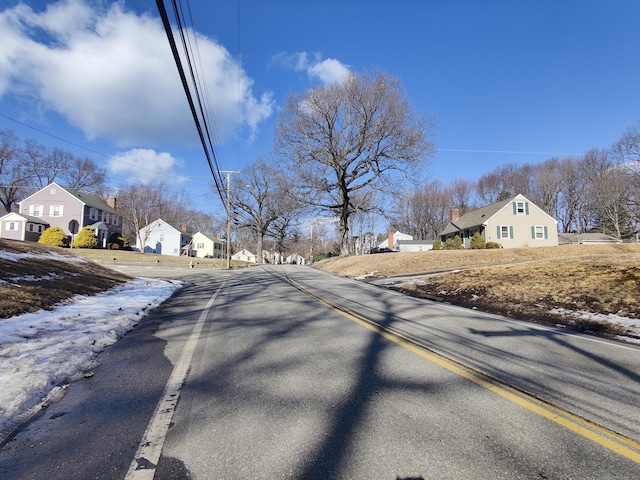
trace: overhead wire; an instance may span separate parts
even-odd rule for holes
[[[225,208],[227,202],[223,192],[225,188],[219,172],[220,170],[211,136],[211,132],[207,120],[208,116],[205,111],[200,93],[199,81],[200,75],[196,75],[191,58],[190,42],[188,38],[188,32],[184,25],[182,7],[178,8],[176,0],[172,0],[172,5],[178,32],[181,39],[184,56],[187,62],[192,83],[190,85],[184,70],[183,63],[174,38],[173,31],[163,0],[156,0],[157,7],[163,24],[176,65],[189,105],[208,164],[211,171],[216,189]],[[194,94],[198,104],[197,109],[194,100]],[[193,85],[193,94],[191,85]]]

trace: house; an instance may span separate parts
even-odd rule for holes
[[[50,226],[47,222],[37,217],[12,212],[0,217],[0,238],[14,240],[31,241],[36,242],[39,240],[40,234]]]
[[[398,246],[397,242],[400,240],[413,240],[413,235],[404,234],[398,231],[394,232],[390,228],[387,233],[387,236],[384,241],[383,241],[376,246],[379,248],[389,248],[393,250],[398,250]],[[388,240],[391,239],[391,241]]]
[[[135,245],[137,250],[147,253],[154,253],[164,255],[181,256],[190,244],[192,237],[186,233],[186,225],[181,230],[160,219],[158,219],[138,231],[137,242],[143,243]]]
[[[32,217],[51,226],[59,227],[67,234],[77,233],[85,227],[90,226],[94,231],[101,245],[105,248],[111,234],[121,235],[123,220],[116,210],[116,198],[111,196],[105,201],[99,197],[80,190],[62,187],[54,182],[19,202],[19,213],[24,216]],[[76,227],[75,232],[71,232],[72,226]]]
[[[250,263],[256,263],[257,259],[256,255],[245,249],[243,249],[239,251],[232,255],[232,260],[240,261],[244,261]]]
[[[471,237],[478,231],[486,242],[498,242],[503,248],[512,248],[530,246],[547,246],[558,245],[557,221],[522,195],[516,195],[515,197],[492,204],[458,217],[457,209],[452,210],[450,221],[440,235],[441,241],[452,239],[458,234],[463,241],[465,248],[470,248]]]
[[[568,244],[599,244],[622,243],[622,240],[612,236],[601,233],[590,232],[586,233],[559,233],[559,244],[563,245]]]
[[[197,232],[191,237],[190,252],[190,256],[194,256],[200,258],[216,258],[220,259],[225,258],[225,243],[218,239],[212,239],[203,233],[201,232]]]
[[[399,252],[417,252],[431,250],[433,247],[434,240],[403,240],[401,239],[396,242],[397,247]]]

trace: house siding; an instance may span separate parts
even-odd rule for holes
[[[160,219],[159,219],[144,227],[140,231],[148,231],[148,236],[142,233],[141,238],[147,237],[146,241],[144,246],[136,245],[137,250],[147,253],[153,253],[163,255],[180,256],[182,252],[182,248],[189,244],[192,237],[188,235]]]
[[[505,207],[494,216],[488,220],[485,231],[486,235],[485,240],[499,243],[505,248],[513,248],[531,246],[551,246],[558,245],[558,236],[556,223],[550,216],[529,201],[524,201],[525,214],[518,214],[515,200],[511,205]],[[501,238],[500,231],[503,226],[509,227],[509,238]],[[544,233],[542,238],[535,238],[535,227],[542,227]]]
[[[108,231],[103,230],[99,231],[99,239],[102,246],[106,246],[107,236],[113,233],[122,234],[122,216],[104,202],[92,195],[76,191],[75,194],[53,182],[20,202],[19,213],[26,215],[33,215],[35,209],[38,218],[52,226],[61,228],[67,235],[71,235],[69,224],[71,220],[76,220],[79,225],[79,231],[86,226],[91,226],[102,221],[107,226]]]

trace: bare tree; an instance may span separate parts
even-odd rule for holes
[[[414,119],[407,100],[401,95],[398,81],[383,74],[373,77],[350,74],[339,84],[312,89],[302,96],[291,96],[284,107],[277,127],[275,144],[277,152],[288,161],[298,180],[296,191],[298,197],[317,207],[330,212],[339,218],[340,255],[349,254],[349,219],[362,206],[354,204],[355,192],[365,193],[372,190],[388,193],[397,188],[399,175],[409,179],[421,162],[433,154],[434,145],[425,139],[425,124],[423,119]]]
[[[0,201],[8,214],[13,210],[13,205],[19,201],[27,191],[31,184],[32,180],[32,172],[28,167],[25,151],[17,146],[18,139],[13,132],[9,131],[0,130]]]
[[[585,193],[585,182],[580,167],[580,161],[574,157],[569,157],[562,160],[559,165],[559,169],[562,180],[562,185],[558,205],[558,217],[556,218],[562,226],[561,229],[565,233],[574,231],[580,232],[585,230],[582,219],[582,215]]]
[[[474,198],[476,190],[476,185],[474,182],[464,179],[454,179],[447,189],[449,191],[453,207],[458,209],[461,216],[467,213],[475,208],[475,203]]]
[[[451,204],[451,196],[449,191],[443,187],[440,181],[436,180],[426,185],[421,189],[405,193],[397,198],[392,225],[396,228],[410,234],[419,239],[435,239],[441,230],[446,226],[450,211]]]
[[[560,165],[560,160],[554,157],[545,161],[534,168],[533,181],[533,196],[532,200],[547,213],[553,217],[558,219],[559,211],[559,199],[563,180]]]
[[[531,188],[534,170],[531,165],[525,164],[520,166],[511,163],[505,165],[496,167],[493,171],[482,176],[477,183],[477,192],[479,197],[485,205],[492,204],[519,194],[530,196],[532,189]]]
[[[630,217],[627,207],[629,200],[629,193],[632,188],[631,177],[627,174],[628,169],[616,168],[611,161],[609,151],[604,149],[593,149],[586,153],[581,165],[584,178],[587,183],[589,194],[587,198],[590,211],[589,216],[592,222],[599,221],[602,231],[609,227],[615,236],[620,239],[630,231]]]
[[[163,204],[162,193],[162,186],[158,185],[121,185],[118,195],[118,210],[122,215],[126,226],[130,229],[130,233],[135,236],[137,245],[140,249],[141,253],[144,253],[144,248],[152,230],[146,229],[142,229],[160,217],[160,211]]]
[[[91,159],[87,157],[76,157],[66,152],[58,151],[55,148],[51,156],[57,156],[64,157],[68,155],[66,163],[66,169],[60,172],[59,177],[66,187],[85,190],[92,192],[96,192],[103,188],[106,178],[106,170],[100,167]]]

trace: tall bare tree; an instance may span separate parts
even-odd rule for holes
[[[356,194],[374,190],[387,193],[397,189],[400,178],[415,178],[416,168],[434,153],[434,145],[425,139],[425,120],[413,117],[408,100],[401,95],[398,81],[384,74],[375,76],[348,74],[341,83],[312,89],[303,95],[290,97],[281,113],[276,132],[275,146],[278,153],[290,163],[291,169],[297,177],[296,193],[299,198],[334,215],[339,218],[340,255],[349,255],[349,218],[362,207],[353,203]]]
[[[98,166],[95,161],[87,157],[78,157],[70,155],[67,161],[67,168],[59,173],[60,180],[66,187],[84,190],[92,192],[97,192],[104,187],[106,179],[106,170]],[[56,152],[55,148],[51,155],[65,156],[65,152]]]
[[[151,232],[149,229],[141,230],[160,217],[160,212],[163,205],[162,190],[162,185],[138,185],[130,184],[128,185],[122,185],[118,193],[118,210],[122,215],[130,236],[135,236],[137,245],[140,249],[141,253],[144,253],[144,248]]]
[[[29,167],[29,163],[24,150],[18,147],[18,139],[13,132],[9,131],[0,130],[0,200],[6,212],[10,213],[17,202],[27,193],[32,181],[33,177],[32,171]]]

